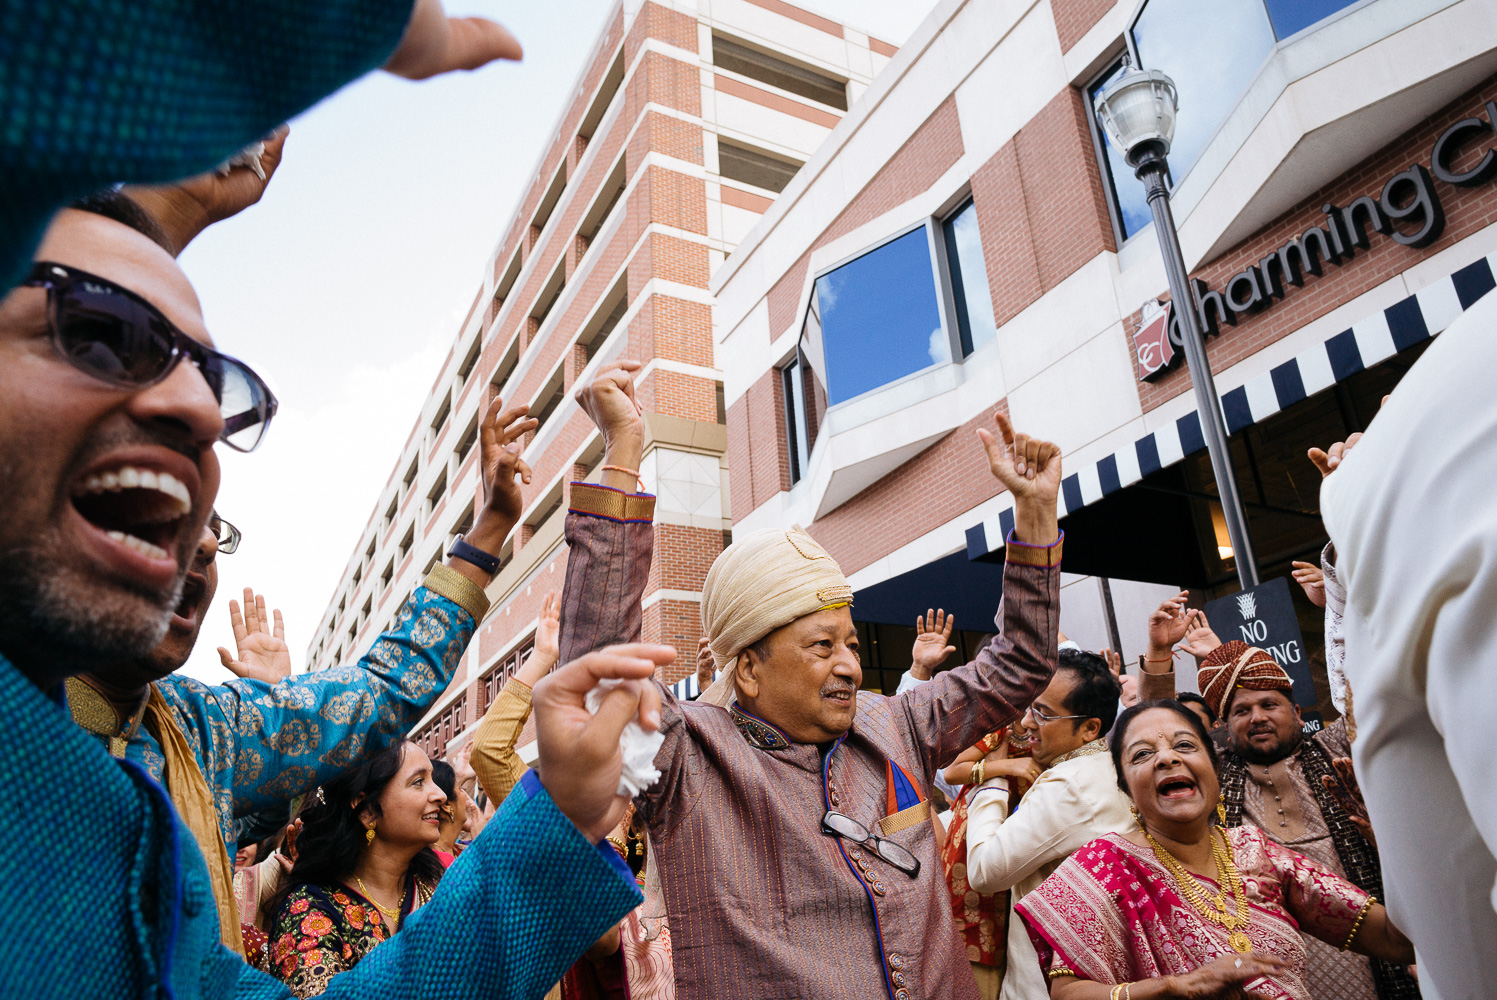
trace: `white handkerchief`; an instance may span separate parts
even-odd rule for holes
[[[620,738],[623,760],[617,794],[632,798],[659,780],[660,772],[652,763],[665,738],[661,732],[646,732],[635,718],[625,726]],[[619,680],[603,680],[586,695],[586,706],[591,713],[596,714],[604,692],[623,682]]]

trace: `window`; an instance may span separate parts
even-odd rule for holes
[[[381,576],[380,592],[383,593],[389,586],[393,578],[394,566],[393,558],[386,566]]]
[[[579,334],[577,343],[585,349],[587,360],[591,360],[627,312],[627,272],[621,274],[612,289],[603,297],[583,331]]]
[[[414,525],[411,525],[407,530],[398,547],[398,559],[403,560],[407,557],[412,547],[414,540]]]
[[[796,483],[801,479],[811,448],[804,405],[804,371],[798,351],[796,356],[781,370],[785,405],[787,440],[791,483]]]
[[[996,339],[996,329],[975,204],[971,199],[946,218],[942,225],[947,267],[963,357]]]
[[[1284,40],[1359,1],[1355,0],[1217,0],[1208,4],[1192,0],[1148,0],[1137,14],[1127,37],[1136,65],[1165,72],[1175,82],[1180,98],[1175,134],[1169,156],[1172,175],[1182,177],[1189,171],[1280,39]],[[1120,239],[1127,239],[1152,221],[1140,184],[1100,128],[1093,130],[1104,161],[1103,172],[1113,191],[1113,209]],[[1122,72],[1121,59],[1103,72],[1086,90],[1090,101]]]
[[[443,500],[447,489],[447,475],[445,467],[440,473],[427,495],[428,513],[435,509]]]
[[[951,361],[951,347],[941,319],[928,228],[922,225],[817,278],[802,337],[802,350],[817,381],[823,382],[826,405],[835,405],[936,364]]]
[[[784,189],[802,166],[799,162],[778,157],[764,151],[726,140],[719,140],[719,173],[723,178],[778,193]]]
[[[579,126],[578,134],[585,139],[591,139],[606,113],[614,98],[618,93],[623,80],[625,71],[624,52],[622,47],[600,83],[598,92]]]
[[[626,187],[625,158],[621,156],[617,164],[605,180],[581,224],[579,228],[579,234],[590,247],[621,199]]]
[[[563,258],[539,294],[531,313],[538,326],[544,323],[552,308],[558,300],[565,285],[565,261]]]
[[[476,365],[481,353],[482,343],[482,336],[477,334],[458,368],[457,373],[459,384],[464,384]]]
[[[444,393],[444,397],[440,406],[430,425],[433,437],[440,435],[444,425],[451,411],[451,400],[450,393]]]
[[[485,712],[507,680],[512,677],[533,651],[534,645],[533,639],[523,643],[499,662],[496,666],[483,676],[481,684],[480,711]]]
[[[514,285],[522,268],[522,255],[521,248],[517,248],[511,258],[508,265],[501,274],[496,261],[496,285],[493,300],[493,315],[497,316]]]
[[[532,226],[539,231],[544,229],[567,184],[566,165],[564,160],[542,199],[532,220]]]
[[[412,487],[417,477],[419,464],[419,455],[413,457],[403,479],[403,485],[407,491]]]
[[[531,404],[530,413],[538,422],[537,427],[542,427],[559,406],[565,397],[562,368],[559,366]]]
[[[481,412],[475,412],[457,445],[454,452],[460,466],[467,459],[478,439],[478,435]]]
[[[842,111],[848,110],[846,82],[821,71],[797,64],[754,48],[745,43],[714,33],[712,44],[712,60],[717,67],[775,87]]]

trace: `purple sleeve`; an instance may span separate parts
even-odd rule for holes
[[[564,528],[569,550],[561,610],[560,661],[565,663],[595,649],[612,644],[639,641],[642,629],[641,601],[650,570],[654,543],[653,512],[655,497],[630,494],[592,484],[574,483],[571,488],[571,503]]]
[[[937,674],[933,680],[893,699],[894,719],[904,727],[928,778],[985,735],[1010,723],[1027,707],[1048,682],[1057,665],[1060,565],[1063,536],[1050,546],[1034,546],[1008,540],[998,634],[969,664]]]

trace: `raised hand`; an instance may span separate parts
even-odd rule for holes
[[[1326,601],[1323,572],[1320,566],[1311,563],[1300,561],[1294,561],[1292,575],[1295,580],[1302,588],[1310,602],[1321,609],[1325,607]]]
[[[1015,534],[1019,540],[1032,544],[1046,545],[1057,539],[1057,498],[1062,476],[1061,453],[1057,445],[1015,431],[1007,415],[995,407],[994,415],[1000,436],[996,437],[985,428],[978,428],[976,432],[986,451],[992,473],[1015,498]]]
[[[1181,591],[1175,595],[1163,601],[1150,615],[1147,622],[1147,634],[1151,651],[1169,652],[1183,639],[1188,629],[1187,609],[1186,605],[1189,599],[1189,591]]]
[[[534,642],[536,654],[546,659],[549,665],[554,665],[559,657],[560,608],[561,604],[559,591],[551,591],[546,596],[540,613]]]
[[[1323,478],[1328,477],[1341,463],[1363,436],[1361,432],[1354,432],[1343,442],[1336,442],[1324,451],[1318,448],[1310,448],[1307,455],[1320,471]]]
[[[710,641],[707,636],[703,636],[699,639],[696,662],[695,673],[700,691],[704,691],[714,682],[716,670],[715,661],[710,648]]]
[[[480,18],[447,18],[440,0],[417,0],[404,34],[396,50],[384,66],[387,72],[413,80],[420,80],[456,70],[474,70],[498,59],[519,60],[524,55],[521,45],[507,29],[495,22]]]
[[[1193,608],[1187,615],[1187,631],[1179,648],[1188,653],[1199,662],[1223,643],[1211,627],[1203,611]]]
[[[1120,701],[1125,708],[1131,707],[1140,701],[1139,683],[1136,677],[1124,671],[1122,658],[1121,654],[1110,649],[1102,649],[1099,654],[1107,663],[1110,671],[1120,686]]]
[[[954,627],[954,614],[948,616],[943,609],[929,610],[923,615],[917,616],[917,635],[913,643],[911,673],[920,680],[929,680],[934,672],[956,649],[948,644]]]
[[[643,366],[639,361],[620,359],[602,367],[592,382],[578,390],[576,394],[579,405],[601,432],[604,443],[604,465],[614,468],[604,468],[600,481],[602,485],[632,493],[638,487],[634,472],[638,470],[642,453],[645,427],[642,409],[635,394],[634,377]]]
[[[496,396],[489,405],[479,426],[480,466],[486,500],[466,540],[485,552],[496,555],[523,511],[522,485],[531,483],[532,470],[520,456],[524,446],[523,436],[538,427],[538,421],[529,415],[529,406],[523,404],[505,409],[501,398]]]
[[[626,724],[636,717],[647,731],[660,728],[659,694],[649,679],[658,667],[671,663],[677,654],[673,647],[646,643],[615,645],[589,653],[561,667],[536,684],[532,699],[539,755],[537,762],[539,778],[560,811],[593,843],[599,843],[622,818],[630,800],[616,794],[623,763],[619,739]],[[596,715],[588,712],[584,701],[589,691],[605,678],[625,681],[604,693]]]
[[[243,612],[238,602],[231,600],[229,606],[230,619],[238,656],[231,656],[227,648],[219,647],[218,651],[223,666],[239,677],[258,680],[274,685],[292,674],[291,654],[284,637],[284,625],[279,608],[273,611],[273,624],[263,595],[256,595],[251,588],[245,588]]]
[[[468,787],[470,782],[476,781],[476,773],[471,763],[471,757],[474,741],[470,739],[452,756],[448,762],[453,767],[455,778],[455,783],[458,789],[464,789]]]
[[[281,161],[290,126],[283,125],[263,141],[263,148],[246,150],[243,159],[236,157],[228,168],[219,168],[170,184],[154,186],[126,185],[123,192],[150,215],[167,235],[173,255],[179,255],[195,236],[210,225],[233,216],[259,201]]]

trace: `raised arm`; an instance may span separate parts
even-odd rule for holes
[[[503,802],[529,769],[514,748],[531,713],[533,688],[558,662],[559,616],[560,595],[553,592],[546,596],[537,628],[533,651],[513,677],[507,681],[481,721],[473,736],[470,761],[479,783],[489,798],[497,804]]]
[[[242,813],[287,800],[335,775],[366,750],[382,747],[409,730],[447,686],[488,604],[483,589],[491,579],[490,571],[468,560],[450,556],[445,565],[437,565],[396,614],[391,628],[378,638],[359,664],[291,677],[273,686],[254,680],[237,680],[209,691],[211,721],[226,723],[233,735],[235,813]],[[498,553],[521,511],[520,483],[530,480],[530,469],[519,457],[523,435],[537,426],[525,405],[508,409],[496,397],[480,424],[482,470],[487,496],[466,542],[482,553]]]
[[[1057,664],[1061,541],[1057,525],[1057,497],[1061,476],[1061,455],[1056,445],[1015,432],[1005,413],[995,409],[998,438],[984,428],[977,431],[987,453],[991,473],[1015,496],[1015,527],[1008,541],[998,636],[982,649],[974,661],[938,675],[935,679],[895,698],[895,719],[902,719],[928,776],[984,735],[1013,721],[1047,683]]]

